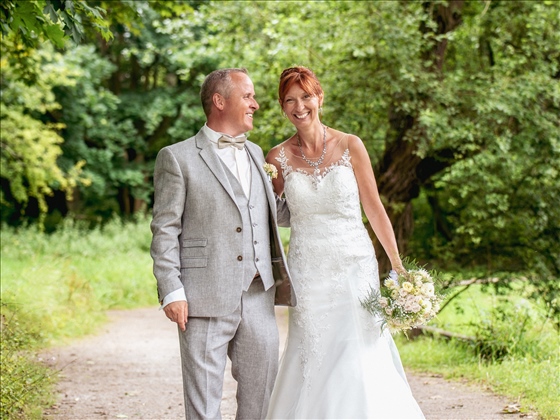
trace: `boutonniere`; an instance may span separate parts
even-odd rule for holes
[[[278,174],[277,168],[272,164],[268,163],[264,163],[263,168],[265,172],[271,180],[277,178]]]

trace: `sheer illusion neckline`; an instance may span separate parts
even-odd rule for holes
[[[302,174],[310,178],[316,189],[329,173],[340,167],[346,167],[354,171],[350,160],[351,158],[350,153],[348,148],[346,148],[342,155],[338,160],[331,163],[322,168],[295,168],[288,164],[288,160],[284,147],[282,147],[276,160],[280,163],[283,178],[286,179],[290,174],[297,173]]]

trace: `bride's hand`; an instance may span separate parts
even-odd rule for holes
[[[402,275],[406,274],[407,272],[403,265],[399,262],[398,264],[392,264],[392,270],[396,272],[397,274]]]

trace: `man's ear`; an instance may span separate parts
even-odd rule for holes
[[[221,111],[224,109],[225,105],[225,98],[221,95],[218,93],[214,93],[213,97],[212,95],[212,100],[216,108]]]

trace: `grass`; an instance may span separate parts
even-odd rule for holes
[[[520,289],[522,285],[518,283],[508,295],[499,295],[490,290],[485,290],[481,287],[473,287],[463,294],[438,316],[434,324],[441,328],[478,338],[475,343],[467,343],[455,340],[448,341],[423,337],[410,341],[398,336],[397,341],[403,362],[408,367],[418,371],[438,373],[449,379],[463,378],[489,387],[492,391],[504,395],[521,404],[521,410],[527,412],[537,412],[542,419],[560,419],[560,340],[557,331],[547,317],[544,308],[538,304],[521,298]]]
[[[2,236],[2,302],[13,308],[21,308],[20,323],[37,322],[41,325],[43,341],[50,343],[69,337],[77,337],[93,331],[103,323],[106,309],[130,308],[157,304],[156,284],[151,271],[151,259],[149,255],[149,248],[151,237],[147,221],[136,224],[114,220],[102,228],[90,230],[73,225],[69,225],[51,235],[44,234],[30,228],[21,230],[3,229]]]

